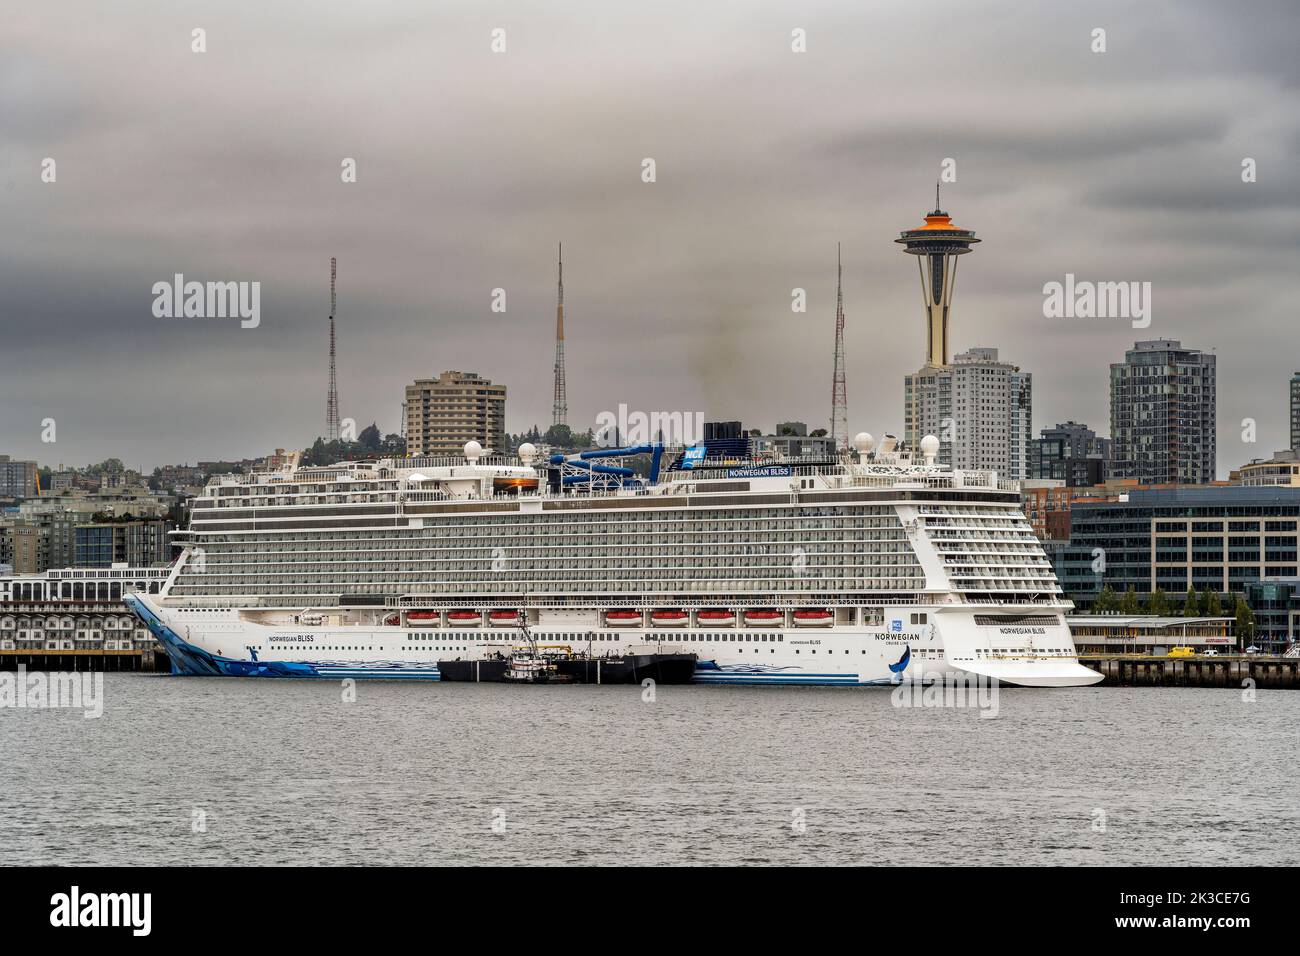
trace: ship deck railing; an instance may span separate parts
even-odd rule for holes
[[[467,609],[568,608],[588,610],[602,608],[670,608],[693,609],[740,606],[785,609],[815,606],[859,607],[910,606],[960,609],[997,607],[1007,609],[1039,607],[1073,608],[1073,604],[1062,594],[1048,594],[1035,598],[1006,595],[995,598],[966,597],[954,603],[947,598],[951,592],[883,594],[879,595],[810,593],[801,594],[693,595],[671,594],[648,594],[463,596],[443,594],[412,594],[386,598],[383,604],[339,604],[336,597],[305,595],[257,597],[177,596],[171,599],[177,606],[195,606],[244,610],[300,610],[305,607],[317,610],[370,610],[387,612],[413,608]]]

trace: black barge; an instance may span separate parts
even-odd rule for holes
[[[601,657],[578,655],[537,658],[529,656],[524,667],[519,666],[524,660],[506,656],[438,661],[440,680],[454,682],[626,684],[638,684],[648,679],[660,684],[687,684],[693,679],[697,656],[689,653],[668,654],[631,654]]]

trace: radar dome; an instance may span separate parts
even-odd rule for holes
[[[536,448],[532,443],[526,442],[519,446],[518,451],[519,458],[526,464],[535,459],[537,452]]]
[[[473,461],[479,458],[483,452],[482,446],[476,440],[471,440],[464,445],[464,454],[467,460]]]
[[[923,456],[928,459],[934,459],[938,454],[940,447],[940,440],[934,435],[930,434],[924,436],[919,443],[919,447]]]
[[[874,445],[874,438],[869,432],[860,432],[854,437],[853,442],[854,447],[859,453],[864,455],[869,453]]]

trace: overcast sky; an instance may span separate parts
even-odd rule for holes
[[[550,424],[556,242],[565,243],[569,424],[587,428],[601,410],[694,411],[767,429],[790,418],[825,427],[830,415],[836,241],[843,242],[850,430],[902,430],[902,377],[924,360],[925,336],[915,264],[892,241],[930,208],[941,160],[957,161],[942,205],[983,240],[959,269],[951,336],[954,351],[989,345],[1034,374],[1034,430],[1071,418],[1108,433],[1108,366],[1139,338],[1176,338],[1219,355],[1219,472],[1287,445],[1287,379],[1299,368],[1300,236],[1300,7],[1290,0],[1225,3],[591,3],[6,2],[0,46],[0,453],[77,465],[117,455],[132,466],[254,456],[307,443],[325,429],[329,256],[338,258],[340,414],[396,432],[404,383],[448,369],[472,370],[508,385],[508,430]],[[1122,319],[1044,319],[1042,286],[1069,273],[1081,279],[1153,283],[1152,326],[1137,331]],[[178,273],[194,279],[261,282],[261,323],[154,317],[152,285]],[[1242,444],[1241,420],[1258,420],[1257,443]],[[808,312],[791,313],[794,287],[808,290]],[[1257,160],[1258,182],[1242,183],[1242,158]],[[343,158],[356,158],[357,183],[340,181]],[[191,52],[193,28],[206,29],[206,53]],[[505,29],[506,53],[491,52],[492,29]],[[641,182],[643,158],[655,159],[657,182]],[[791,51],[793,29],[806,30],[807,53]],[[56,160],[56,182],[41,182],[43,158]],[[1091,52],[1095,27],[1106,29],[1106,53]],[[496,287],[506,289],[507,312],[490,311]],[[56,443],[40,441],[45,418],[56,420]]]

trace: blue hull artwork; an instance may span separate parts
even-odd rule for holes
[[[305,662],[238,660],[211,653],[188,642],[167,626],[143,603],[128,595],[123,601],[165,647],[175,675],[286,678],[311,678],[329,680],[349,678],[371,679],[440,680],[439,670],[433,662],[378,662],[332,661]],[[910,662],[910,646],[896,663],[888,664],[892,678],[864,679],[857,673],[806,672],[795,666],[724,664],[711,660],[699,660],[693,679],[694,684],[863,686],[897,684]]]
[[[184,640],[141,603],[128,595],[123,601],[145,624],[153,635],[163,644],[170,659],[173,675],[249,677],[338,679],[347,678],[440,680],[440,675],[435,665],[405,665],[393,663],[256,661],[237,660],[210,653]]]

